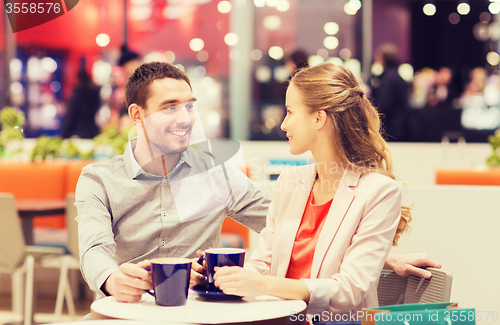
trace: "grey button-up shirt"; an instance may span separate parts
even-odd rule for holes
[[[135,138],[129,144],[124,154],[102,163],[90,164],[83,169],[77,185],[76,200],[81,271],[90,288],[98,294],[102,294],[101,287],[112,272],[119,270],[119,265],[126,262],[138,262],[142,260],[160,257],[196,257],[196,250],[219,246],[221,228],[224,218],[228,216],[240,223],[258,232],[264,227],[269,201],[265,195],[240,171],[233,165],[228,163],[213,167],[213,161],[207,153],[191,148],[182,153],[180,161],[167,177],[151,175],[141,169],[133,155]]]

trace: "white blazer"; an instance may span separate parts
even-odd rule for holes
[[[357,312],[366,307],[378,306],[376,291],[379,277],[390,248],[400,219],[401,207],[401,189],[397,182],[386,176],[378,173],[361,174],[352,170],[345,170],[327,216],[316,246],[312,263],[310,279],[303,279],[311,295],[308,307],[308,313],[320,313],[326,311],[337,313]],[[309,195],[316,177],[316,166],[312,164],[288,169],[281,174],[277,182],[275,197],[269,208],[265,227],[260,234],[258,247],[245,266],[262,274],[285,277],[287,272],[295,239]]]

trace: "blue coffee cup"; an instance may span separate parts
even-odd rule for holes
[[[151,271],[152,275],[154,292],[145,291],[155,297],[156,304],[162,306],[180,306],[185,305],[188,295],[192,260],[185,258],[160,258],[151,260]]]
[[[240,248],[211,248],[206,250],[205,251],[205,257],[207,268],[207,274],[208,290],[213,291],[220,292],[221,290],[215,286],[214,281],[215,267],[232,266],[238,266],[243,267],[244,263],[245,255],[245,250]]]

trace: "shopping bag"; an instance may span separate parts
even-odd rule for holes
[[[361,322],[362,325],[475,325],[475,308],[458,308],[458,303],[443,302],[441,303],[426,303],[410,304],[394,305],[363,309],[363,316]]]

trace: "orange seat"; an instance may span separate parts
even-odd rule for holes
[[[66,193],[63,186],[65,178],[65,163],[53,162],[32,163],[6,162],[0,162],[0,192],[8,192],[13,193],[16,199],[64,199]],[[42,226],[60,228],[65,228],[65,219],[64,215],[34,218],[33,223],[33,227]]]
[[[221,233],[226,233],[239,235],[243,242],[245,248],[249,246],[249,238],[250,236],[249,229],[230,218],[225,218],[222,228]],[[250,166],[237,166],[247,177],[250,177]]]
[[[69,161],[67,164],[66,174],[67,176],[65,182],[65,192],[68,193],[74,193],[76,189],[76,186],[82,170],[83,168],[84,167],[91,163],[93,163],[93,161]]]
[[[230,218],[226,217],[223,223],[221,233],[227,233],[236,234],[240,236],[243,242],[244,247],[249,247],[249,235],[250,237],[249,229]]]
[[[436,184],[441,185],[489,185],[496,186],[500,185],[500,168],[492,168],[485,170],[446,170],[442,169],[436,171]]]

